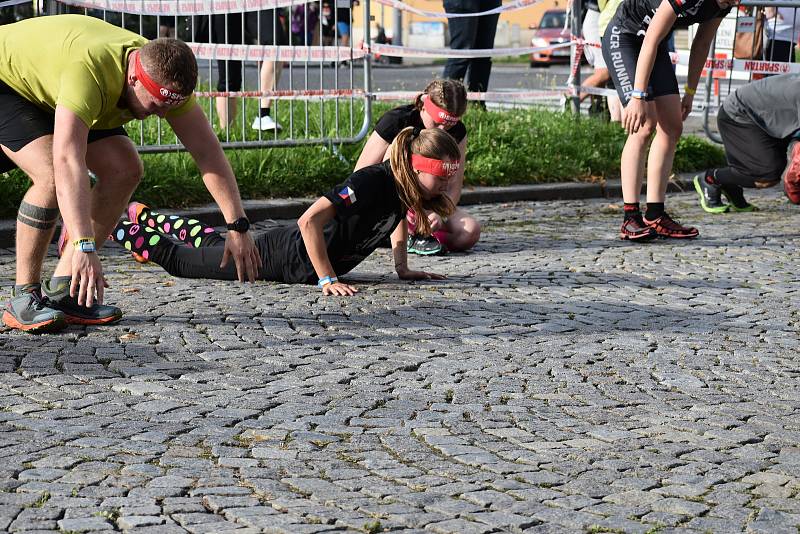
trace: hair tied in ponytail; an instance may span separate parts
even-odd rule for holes
[[[416,138],[420,136],[422,129],[418,127],[414,127],[411,133],[412,133],[413,138]]]

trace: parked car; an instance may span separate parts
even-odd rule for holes
[[[570,41],[569,31],[564,32],[564,25],[567,14],[565,10],[561,9],[546,10],[538,26],[531,26],[531,28],[536,30],[531,41],[531,46],[536,48],[545,47],[556,44],[566,43]],[[556,63],[569,63],[570,59],[570,47],[564,47],[553,50],[547,50],[530,54],[530,61],[531,67]]]

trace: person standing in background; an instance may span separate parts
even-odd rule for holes
[[[499,14],[471,17],[460,17],[448,19],[450,38],[450,47],[455,50],[476,49],[490,49],[494,47],[494,43]],[[488,88],[492,62],[491,57],[482,57],[478,58],[448,58],[442,77],[463,81],[468,91],[479,92],[485,92]],[[501,5],[501,0],[444,0],[443,4],[446,13],[478,13],[496,8]]]
[[[786,7],[765,7],[765,13],[766,21],[765,25],[766,37],[764,49],[765,59],[770,61],[789,62],[794,62],[795,45],[800,37],[800,14],[796,8]]]

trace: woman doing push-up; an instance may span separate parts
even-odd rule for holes
[[[405,218],[406,211],[410,209],[418,213],[432,211],[445,217],[454,211],[453,203],[445,194],[451,179],[458,171],[461,154],[457,143],[447,132],[436,129],[409,128],[400,132],[392,144],[390,160],[358,170],[315,202],[294,225],[275,227],[258,236],[256,241],[262,260],[259,279],[293,283],[316,283],[326,295],[353,295],[358,289],[338,280],[338,276],[348,273],[373,252],[380,242],[390,236],[396,272],[401,279],[410,280],[444,278],[433,273],[410,270],[407,263]],[[136,260],[156,262],[174,277],[237,280],[236,268],[229,263],[226,268],[220,267],[224,252],[224,239],[212,229],[195,220],[157,213],[140,203],[132,202],[128,210],[129,221],[121,222],[112,233],[114,240],[133,253]],[[421,217],[416,230],[430,235],[431,229],[427,218]]]

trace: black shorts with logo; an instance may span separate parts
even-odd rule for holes
[[[608,26],[602,40],[602,52],[608,69],[623,106],[628,103],[635,81],[636,68],[644,37],[628,33],[623,33],[616,21],[612,20]],[[648,95],[647,100],[652,100],[657,97],[673,94],[679,94],[677,79],[672,64],[666,38],[658,45],[655,60],[646,91]]]
[[[54,134],[54,114],[44,111],[18,94],[6,84],[0,81],[0,144],[13,152],[17,152],[31,142],[41,137]],[[113,129],[101,130],[89,130],[88,144],[110,136],[119,135],[127,136],[124,128],[118,127]],[[6,172],[18,167],[4,152],[0,150],[0,172]]]

